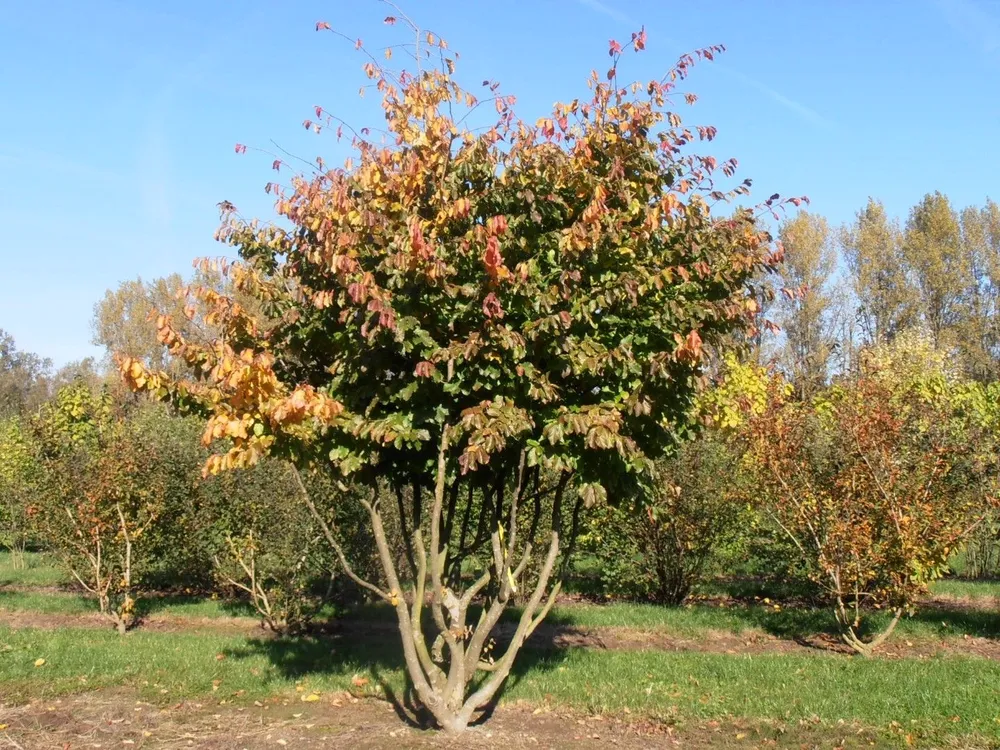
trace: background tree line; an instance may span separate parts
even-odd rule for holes
[[[779,233],[787,253],[781,280],[786,291],[779,297],[776,316],[784,334],[770,339],[768,354],[776,359],[802,395],[811,393],[851,367],[861,346],[891,342],[901,333],[918,327],[926,330],[937,348],[955,354],[963,375],[981,382],[995,380],[1000,362],[1000,312],[997,301],[1000,288],[1000,206],[989,199],[983,205],[956,209],[945,195],[935,191],[911,208],[903,224],[889,217],[880,201],[871,198],[850,223],[835,229],[820,215],[803,212],[782,225]]]

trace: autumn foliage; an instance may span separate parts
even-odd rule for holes
[[[36,417],[34,425],[40,448],[40,459],[47,480],[32,513],[35,524],[58,558],[82,589],[97,600],[101,612],[122,634],[134,624],[143,557],[140,552],[145,543],[144,535],[159,518],[165,493],[162,473],[154,470],[158,458],[140,438],[113,399],[106,393],[93,393],[83,384],[64,388]]]
[[[781,379],[773,380],[766,409],[748,420],[746,458],[763,492],[758,495],[759,505],[794,543],[813,571],[813,579],[831,599],[843,640],[858,652],[868,656],[891,632],[902,613],[909,611],[930,582],[947,571],[949,556],[982,518],[996,487],[996,418],[979,407],[986,406],[979,385],[952,381],[934,370],[907,368],[905,360],[916,348],[912,337],[891,349],[871,350],[854,377],[806,401],[795,400]],[[867,634],[863,619],[868,611],[885,608],[894,614],[886,631]]]
[[[714,216],[712,207],[747,193],[748,181],[727,192],[716,183],[732,176],[737,163],[689,153],[692,144],[714,138],[714,127],[685,127],[675,108],[676,87],[699,58],[711,59],[721,47],[686,55],[661,79],[625,85],[617,79],[621,55],[646,46],[645,31],[623,46],[612,42],[610,71],[590,76],[591,98],[562,104],[533,124],[516,117],[513,99],[488,80],[480,97],[461,87],[455,77],[455,56],[441,40],[400,18],[414,33],[412,71],[392,71],[370,56],[363,73],[381,96],[385,127],[355,130],[320,106],[305,127],[350,138],[355,155],[337,168],[316,159],[315,167],[282,185],[270,183],[279,224],[246,220],[226,201],[218,238],[237,250],[240,260],[224,268],[236,292],[255,301],[257,313],[211,288],[191,288],[187,316],[202,315],[221,335],[209,344],[191,340],[168,314],[156,319],[160,341],[197,376],[179,380],[126,356],[119,364],[128,384],[205,417],[204,443],[214,448],[206,473],[248,466],[268,455],[284,457],[304,471],[330,472],[359,488],[382,560],[382,581],[361,580],[337,549],[347,573],[397,611],[408,669],[419,700],[443,727],[459,731],[503,683],[517,650],[554,602],[556,559],[569,553],[582,509],[638,491],[652,461],[691,429],[691,405],[706,358],[730,333],[753,329],[758,309],[751,283],[780,260],[780,252],[747,209]],[[528,565],[537,565],[534,585],[507,652],[484,657],[489,636]],[[407,544],[410,585],[405,587],[385,539],[382,499],[396,493],[401,533]],[[426,591],[438,636],[426,640],[421,628]],[[478,558],[479,576],[462,592],[461,563]],[[465,621],[471,602],[483,594],[489,603],[475,626]],[[763,210],[781,205],[773,195]]]

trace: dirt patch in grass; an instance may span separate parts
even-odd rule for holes
[[[498,708],[486,721],[455,738],[408,723],[391,703],[370,698],[357,698],[344,693],[319,696],[314,702],[301,702],[301,696],[280,697],[250,705],[191,701],[161,706],[138,700],[128,691],[102,691],[51,701],[41,701],[2,711],[0,745],[29,750],[99,747],[207,748],[213,750],[297,748],[348,748],[362,750],[391,747],[397,750],[476,747],[491,750],[518,748],[551,748],[555,750],[616,747],[634,750],[641,748],[851,748],[870,747],[884,738],[869,730],[851,725],[823,726],[812,724],[779,725],[710,721],[676,726],[631,716],[589,715],[544,705],[515,704]]]
[[[8,592],[15,593],[31,593],[35,594],[42,593],[58,594],[73,593],[79,591],[73,585],[69,584],[50,584],[52,585],[12,583],[4,582],[0,584],[0,593]]]
[[[145,631],[162,632],[208,631],[237,635],[242,634],[258,637],[269,635],[270,631],[263,629],[258,621],[250,618],[182,616],[159,615],[153,614],[143,618],[138,627]],[[8,610],[0,608],[0,624],[16,629],[31,628],[50,630],[68,628],[114,629],[110,621],[105,619],[97,612],[84,614],[44,613],[27,610]]]

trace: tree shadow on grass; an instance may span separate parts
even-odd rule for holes
[[[838,636],[839,632],[831,606],[814,605],[806,606],[782,606],[778,612],[773,607],[748,605],[726,608],[730,615],[749,626],[779,638],[792,640],[804,645],[813,645],[809,640],[816,636]],[[899,632],[909,631],[915,635],[958,636],[982,637],[991,639],[1000,638],[1000,613],[986,609],[936,604],[919,604],[912,615],[903,617]],[[880,632],[888,625],[892,615],[886,611],[869,611],[864,613],[861,635],[866,636]]]
[[[284,679],[295,681],[318,675],[341,679],[345,688],[362,687],[360,677],[376,686],[404,722],[414,727],[425,729],[435,726],[432,717],[421,707],[405,671],[400,638],[391,608],[374,605],[353,609],[351,615],[325,624],[326,633],[295,637],[254,639],[225,653],[235,659],[263,656]],[[783,607],[775,611],[774,606],[738,605],[726,607],[724,611],[729,621],[813,648],[822,649],[815,636],[837,636],[837,628],[830,607]],[[489,718],[503,694],[531,673],[556,670],[574,650],[559,639],[570,628],[587,628],[573,621],[571,606],[553,613],[523,646],[504,685],[491,703],[483,707],[473,723],[481,723]],[[964,635],[1000,638],[1000,614],[982,610],[938,605],[918,610],[912,618],[918,629],[945,635]],[[512,609],[498,630],[496,651],[502,653],[512,629],[511,618],[517,614]],[[876,632],[884,627],[890,615],[884,612],[874,612],[867,617],[867,632]],[[693,608],[704,610],[708,631],[718,620],[718,607],[701,606]],[[470,612],[470,621],[476,622],[476,612]]]
[[[383,612],[367,610],[367,620],[337,621],[325,625],[331,631],[325,634],[291,637],[250,639],[242,646],[225,651],[226,656],[237,660],[263,655],[284,679],[294,681],[302,680],[312,676],[323,676],[343,679],[346,688],[362,687],[361,678],[379,687],[379,691],[392,706],[402,721],[415,728],[426,729],[436,727],[432,715],[418,703],[413,685],[404,669],[404,658],[399,633]],[[555,669],[568,650],[557,645],[552,638],[538,630],[522,648],[505,683],[490,702],[481,708],[471,723],[476,725],[489,719],[503,693],[530,672],[542,669]],[[507,644],[507,634],[501,633],[498,638],[497,650],[502,653]],[[481,684],[475,681],[466,693],[470,694]]]
[[[931,629],[935,634],[943,636],[954,635],[995,639],[1000,638],[1000,612],[988,609],[964,607],[960,605],[945,605],[936,603],[918,608],[909,620]]]

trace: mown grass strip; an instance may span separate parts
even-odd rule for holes
[[[712,631],[738,635],[761,632],[783,639],[803,639],[819,634],[836,634],[831,611],[824,608],[786,607],[772,604],[720,606],[699,603],[682,607],[665,607],[651,604],[611,603],[607,604],[575,604],[556,607],[546,621],[547,625],[586,628],[614,627],[666,633],[683,638],[696,638]],[[943,638],[981,637],[1000,638],[1000,613],[988,608],[957,606],[945,609],[924,607],[902,620],[894,638],[924,640]],[[140,615],[185,618],[256,618],[256,614],[246,602],[184,596],[147,596],[138,601]],[[93,600],[71,592],[0,590],[0,610],[45,614],[82,615],[95,613],[97,605]],[[394,623],[394,614],[387,606],[369,605],[350,610],[345,616],[354,621]],[[889,617],[884,613],[872,613],[867,621],[871,629],[882,628]],[[335,617],[335,610],[331,607],[320,613],[320,620]],[[514,609],[507,613],[508,619],[518,617],[519,613]]]
[[[523,653],[503,698],[556,703],[599,712],[628,711],[676,722],[717,718],[770,722],[818,721],[834,727],[838,721],[856,722],[888,732],[894,724],[917,737],[961,737],[975,733],[1000,740],[1000,663],[961,657],[920,660],[868,660],[829,655],[792,655],[738,656],[719,654],[574,650]],[[102,687],[125,686],[139,690],[147,699],[168,701],[197,696],[246,701],[294,689],[297,684],[309,691],[349,690],[355,675],[369,678],[369,688],[382,685],[397,694],[404,687],[396,639],[327,641],[305,638],[261,641],[211,633],[168,633],[136,632],[123,638],[106,631],[75,629],[51,631],[0,628],[0,694],[8,704]]]

